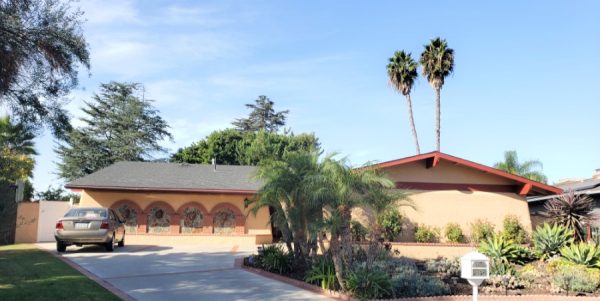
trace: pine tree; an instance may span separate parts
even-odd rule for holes
[[[159,115],[158,111],[151,106],[153,101],[144,99],[138,95],[143,89],[142,85],[134,83],[127,83],[111,82],[100,86],[100,93],[94,95],[91,102],[86,102],[86,107],[82,109],[86,116],[80,119],[86,125],[71,131],[63,142],[58,145],[56,151],[61,161],[58,165],[59,169],[59,174],[63,179],[72,180],[84,176],[119,161],[143,161],[153,159],[153,154],[167,151],[158,144],[163,139],[172,137],[168,130],[168,125]]]
[[[237,119],[232,123],[236,128],[238,130],[244,132],[256,132],[260,130],[263,130],[267,132],[276,132],[281,126],[285,125],[286,116],[289,112],[289,110],[274,112],[274,102],[270,100],[267,96],[262,95],[254,102],[257,104],[246,104],[246,108],[253,109],[248,118]]]

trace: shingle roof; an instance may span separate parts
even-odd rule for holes
[[[591,179],[587,179],[582,181],[576,182],[572,182],[564,184],[559,184],[555,185],[566,190],[569,189],[574,190],[576,191],[589,189],[600,186],[600,179],[596,179],[592,178]]]
[[[71,189],[101,189],[124,190],[135,190],[207,192],[251,193],[256,191],[262,186],[260,182],[254,178],[255,166],[241,166],[217,165],[215,170],[213,165],[171,163],[143,162],[119,162],[86,176],[69,183],[64,186]]]

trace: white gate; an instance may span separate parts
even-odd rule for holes
[[[38,242],[44,242],[55,241],[54,236],[54,232],[56,223],[59,219],[63,217],[66,212],[70,209],[70,202],[58,201],[39,201],[39,215],[38,230],[38,234],[37,238]]]

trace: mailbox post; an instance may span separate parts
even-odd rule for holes
[[[478,287],[484,280],[489,278],[489,259],[484,255],[475,251],[471,251],[473,252],[468,253],[461,257],[461,278],[465,279],[472,285],[473,289],[473,301],[478,301]]]

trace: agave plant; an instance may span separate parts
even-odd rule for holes
[[[562,247],[560,250],[562,257],[566,260],[572,263],[582,265],[589,267],[600,267],[600,247],[597,243],[593,244],[592,243],[580,242],[580,243]]]
[[[582,241],[583,239],[583,232],[585,223],[592,219],[592,212],[595,206],[595,201],[587,195],[577,194],[572,190],[570,190],[556,198],[549,200],[545,203],[545,214],[555,222],[564,226],[573,231],[577,240]]]
[[[501,263],[509,263],[513,262],[519,258],[519,252],[518,245],[511,240],[506,239],[500,235],[494,235],[489,237],[482,241],[479,248],[480,252],[492,258],[492,259]]]
[[[558,224],[552,224],[545,223],[542,227],[538,226],[533,234],[534,251],[541,260],[545,260],[560,253],[560,249],[565,246],[573,243],[574,239],[574,234],[573,230],[569,229],[562,225]]]

